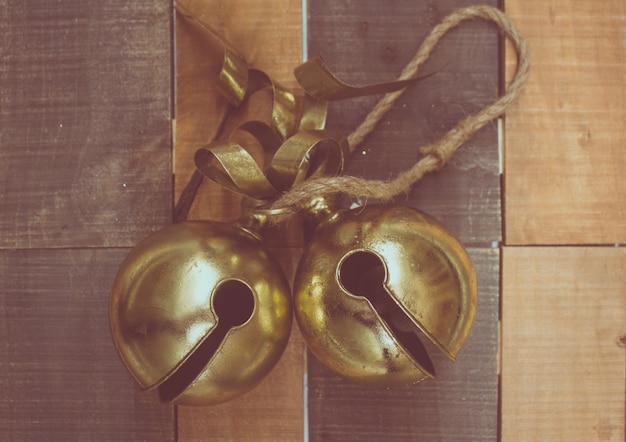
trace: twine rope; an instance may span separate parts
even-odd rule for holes
[[[370,198],[382,200],[389,200],[402,193],[407,194],[415,183],[428,173],[443,168],[455,151],[480,129],[494,119],[503,114],[506,109],[519,95],[528,76],[530,66],[528,48],[522,35],[509,18],[501,10],[485,5],[477,5],[457,10],[442,20],[431,32],[422,43],[412,59],[401,72],[399,79],[406,79],[414,77],[442,37],[450,30],[465,20],[478,18],[494,22],[498,27],[513,44],[517,55],[517,69],[514,77],[501,97],[478,112],[465,118],[437,141],[419,149],[423,156],[413,167],[400,173],[393,179],[387,181],[375,180],[352,176],[323,177],[304,181],[285,193],[272,204],[272,208],[282,212],[296,212],[302,209],[315,197],[343,193],[355,198]],[[351,153],[369,135],[406,89],[384,95],[376,104],[357,128],[347,137]]]

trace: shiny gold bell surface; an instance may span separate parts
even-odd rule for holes
[[[159,231],[137,244],[126,257],[117,274],[110,297],[109,316],[114,343],[124,363],[143,389],[158,389],[161,399],[187,405],[208,405],[226,401],[253,388],[271,370],[282,354],[291,331],[292,313],[289,287],[280,268],[256,236],[239,227],[213,222],[183,222]]]
[[[294,302],[296,318],[309,347],[319,360],[339,374],[355,382],[371,386],[390,387],[409,385],[434,376],[434,368],[420,338],[427,339],[453,361],[470,332],[476,310],[477,294],[475,273],[469,256],[458,241],[432,218],[411,208],[400,206],[368,206],[338,213],[319,225],[300,262],[294,284]]]

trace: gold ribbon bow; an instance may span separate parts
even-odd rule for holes
[[[294,74],[303,91],[302,97],[298,97],[291,91],[283,87],[262,71],[249,68],[244,57],[207,25],[199,22],[183,9],[177,7],[183,16],[198,23],[223,49],[223,63],[217,82],[220,91],[233,106],[241,106],[256,92],[264,88],[270,88],[272,95],[271,123],[252,120],[237,126],[226,138],[199,148],[195,156],[195,164],[201,174],[228,189],[256,200],[271,201],[301,182],[312,177],[341,175],[349,152],[348,142],[344,134],[334,130],[325,129],[328,101],[367,95],[381,94],[402,89],[422,77],[358,87],[348,85],[336,78],[319,56],[311,59],[296,68]],[[247,132],[263,148],[263,164],[259,164],[251,153],[252,147],[232,140],[239,131]]]

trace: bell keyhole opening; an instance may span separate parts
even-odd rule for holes
[[[227,334],[232,328],[242,325],[249,320],[254,311],[255,299],[250,287],[238,280],[226,280],[219,284],[213,294],[212,303],[217,319],[217,325],[204,339],[201,343],[176,370],[173,374],[160,385],[158,389],[159,396],[162,401],[169,402],[180,396],[202,372],[206,366],[211,360],[223,342]]]
[[[434,377],[435,369],[424,345],[418,335],[424,335],[396,302],[385,285],[387,270],[385,264],[377,254],[367,251],[357,251],[344,258],[340,265],[339,272],[339,280],[344,289],[352,295],[363,297],[369,300],[372,306],[379,316],[386,324],[396,339],[423,369],[430,375]]]
[[[217,328],[224,327],[229,329],[243,324],[252,316],[254,309],[254,296],[250,287],[238,280],[228,280],[221,283],[216,290],[213,297],[213,306],[218,319],[218,323]]]

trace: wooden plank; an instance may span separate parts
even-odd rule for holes
[[[178,407],[178,441],[214,440],[229,441],[241,440],[246,441],[275,441],[279,440],[290,441],[303,440],[304,431],[303,414],[303,397],[304,343],[295,326],[288,347],[275,368],[262,383],[249,393],[226,403],[206,408]]]
[[[479,312],[472,335],[455,365],[433,353],[439,378],[405,390],[377,391],[353,385],[333,374],[310,355],[308,360],[310,440],[497,440],[497,381],[498,255],[495,249],[474,248],[471,252],[477,268],[480,287]],[[461,118],[491,102],[497,94],[498,76],[498,39],[495,30],[481,21],[465,23],[444,38],[422,71],[438,73],[410,88],[350,160],[347,173],[373,178],[388,178],[407,168],[418,159],[420,147],[439,138]],[[354,2],[314,0],[309,2],[309,57],[320,53],[341,79],[353,84],[366,84],[395,78],[431,28],[454,9],[474,3],[469,1],[416,2],[410,1],[381,4],[374,1]],[[460,150],[445,169],[420,181],[407,198],[399,197],[398,202],[416,207],[435,216],[465,243],[481,247],[501,239],[500,220],[500,184],[496,128],[494,124],[482,130]],[[354,129],[375,102],[376,96],[332,103],[328,125],[348,132]]]
[[[74,249],[70,250],[36,250],[0,251],[0,358],[0,440],[175,440],[174,407],[160,404],[153,395],[140,391],[121,363],[111,340],[108,322],[108,290],[118,265],[127,251],[123,249]]]
[[[40,0],[18,2],[0,1],[0,32],[3,36],[0,63],[0,144],[0,248],[68,247],[85,246],[127,246],[171,219],[171,28],[171,2],[167,0],[145,0],[133,2],[67,1],[61,4]]]
[[[505,161],[506,203],[506,240],[508,244],[609,244],[626,242],[626,187],[623,182],[626,159],[623,148],[626,144],[626,133],[623,129],[626,113],[626,43],[623,36],[626,25],[626,5],[623,0],[546,2],[539,0],[506,0],[506,10],[527,38],[532,54],[532,72],[525,91],[517,105],[507,112]],[[514,53],[508,49],[506,57],[510,72],[514,64]]]
[[[479,441],[497,440],[498,416],[498,391],[497,354],[498,348],[499,254],[497,249],[474,248],[469,250],[478,274],[479,300],[477,315],[472,333],[455,364],[436,352],[430,352],[438,377],[405,389],[379,390],[354,385],[338,377],[316,361],[313,355],[309,353],[309,424],[311,441],[350,440],[368,441],[393,440],[454,441]]]
[[[523,440],[624,440],[624,390],[626,371],[624,352],[624,338],[626,319],[626,248],[595,247],[522,248],[506,247],[503,252],[502,353],[502,441]]]
[[[301,2],[294,0],[274,0],[270,2],[260,2],[252,0],[218,1],[187,0],[180,3],[198,20],[209,25],[222,37],[230,43],[244,56],[250,67],[262,70],[286,87],[293,88],[297,85],[292,70],[302,62]],[[198,27],[179,17],[176,30],[177,50],[177,70],[175,176],[175,193],[177,201],[195,169],[194,156],[196,150],[214,138],[229,106],[216,88],[217,75],[222,64],[221,49]],[[240,197],[208,180],[204,180],[196,198],[190,214],[190,219],[207,219],[231,221],[240,217]],[[240,120],[245,121],[246,117],[264,120],[271,116],[267,113],[245,113]],[[227,134],[233,125],[226,127]],[[282,246],[291,245],[283,242]]]
[[[295,324],[290,341],[279,363],[264,381],[252,391],[227,403],[207,408],[178,407],[178,437],[180,441],[208,439],[221,440],[302,440],[304,423],[303,405],[304,344]],[[301,2],[297,0],[277,0],[262,2],[253,0],[221,1],[188,0],[181,3],[198,19],[205,22],[237,48],[252,67],[263,70],[287,87],[295,87],[293,70],[302,60]],[[193,160],[195,151],[214,137],[228,107],[215,88],[215,81],[222,62],[220,51],[198,28],[187,21],[178,18],[176,27],[177,55],[176,135],[175,192],[178,199],[195,168]],[[189,215],[189,219],[207,219],[231,222],[241,216],[240,197],[205,179],[200,187]],[[287,275],[291,279],[299,254],[301,235],[295,230],[281,228],[277,235],[272,235],[268,242],[272,246]]]
[[[465,22],[445,36],[423,69],[423,73],[437,72],[433,76],[413,86],[403,95],[369,138],[359,147],[350,160],[346,174],[382,179],[393,177],[417,161],[420,147],[436,140],[455,125],[459,120],[493,101],[497,94],[498,78],[498,37],[494,28],[482,21]],[[424,1],[401,1],[390,4],[373,1],[355,3],[350,1],[309,0],[309,56],[321,54],[334,72],[344,81],[359,85],[395,79],[403,67],[411,58],[430,29],[449,13],[460,7],[476,4],[470,0]],[[400,202],[423,208],[440,220],[465,243],[482,244],[500,240],[500,185],[496,125],[492,124],[479,132],[458,151],[443,171],[428,176],[416,185],[407,199],[399,197]],[[350,132],[359,124],[378,98],[365,97],[332,103],[327,126]],[[496,1],[483,2],[495,6]]]

